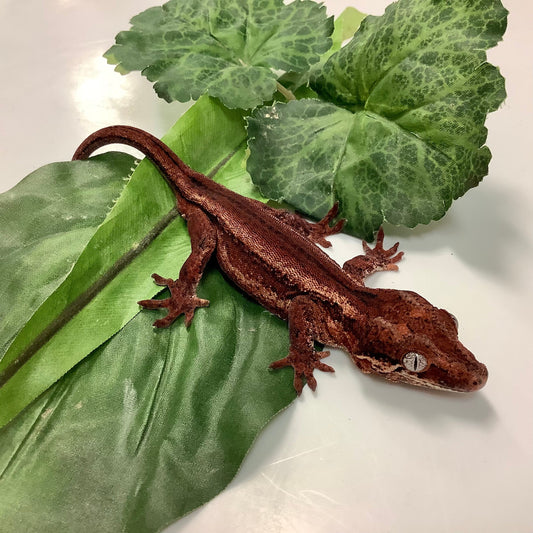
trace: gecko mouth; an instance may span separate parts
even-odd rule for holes
[[[367,373],[379,374],[384,376],[393,373],[400,373],[403,367],[399,362],[384,354],[359,354],[355,355],[351,355],[352,360],[362,372]]]

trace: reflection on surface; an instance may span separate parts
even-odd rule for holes
[[[106,64],[106,60],[99,55],[81,62],[72,70],[72,99],[80,118],[91,125],[91,129],[95,129],[104,125],[120,123],[123,109],[129,106],[133,99],[131,87],[126,78],[118,74]]]

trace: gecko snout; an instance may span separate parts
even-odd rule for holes
[[[470,381],[470,385],[469,390],[474,391],[478,390],[485,386],[488,378],[488,372],[487,368],[484,364],[477,362],[476,369],[472,374]]]

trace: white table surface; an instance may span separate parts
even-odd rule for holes
[[[233,482],[221,495],[169,528],[168,532],[248,532],[473,533],[533,533],[533,411],[532,288],[533,242],[532,217],[533,84],[531,23],[533,4],[522,0],[507,0],[509,27],[503,43],[488,55],[507,78],[508,100],[488,121],[493,160],[485,182],[456,203],[442,221],[412,231],[389,229],[387,243],[399,239],[406,254],[400,272],[375,275],[373,285],[414,290],[459,317],[462,341],[489,367],[489,382],[482,391],[469,395],[428,392],[391,384],[362,375],[341,351],[331,355],[336,374],[319,374],[316,394],[307,390],[297,402],[274,420],[260,436]],[[119,31],[127,28],[130,17],[153,4],[152,0],[0,0],[1,81],[0,86],[0,190],[6,190],[34,169],[48,162],[69,159],[77,144],[94,129],[116,123],[130,123],[161,136],[187,106],[167,103],[157,98],[149,83],[136,73],[121,77],[101,57]],[[342,236],[334,239],[333,257],[341,262],[359,252],[359,241]],[[367,13],[382,14],[387,0],[354,0],[352,5]],[[325,0],[330,13],[339,14],[349,3],[344,0]]]

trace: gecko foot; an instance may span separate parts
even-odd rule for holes
[[[168,278],[164,278],[155,273],[152,276],[157,285],[168,287],[171,293],[170,298],[160,299],[139,300],[138,304],[147,309],[152,309],[167,308],[168,314],[164,317],[153,322],[154,327],[165,328],[169,326],[182,314],[185,316],[185,325],[188,327],[191,323],[194,316],[195,309],[201,307],[208,307],[209,301],[197,297],[192,286],[183,282],[179,279],[175,280]]]
[[[329,356],[331,352],[327,351],[319,352],[313,349],[307,350],[303,353],[294,349],[291,346],[288,356],[275,362],[271,363],[270,368],[276,369],[291,366],[294,368],[294,378],[293,385],[299,397],[301,393],[304,385],[303,380],[304,377],[311,390],[315,391],[317,384],[315,377],[313,375],[313,371],[316,369],[326,372],[334,372],[334,368],[320,361],[320,360]]]
[[[339,204],[337,201],[328,212],[321,220],[310,227],[310,233],[309,237],[315,242],[324,247],[330,247],[331,243],[325,237],[339,233],[342,229],[347,219],[341,219],[332,226],[330,226],[331,221],[337,216],[339,209]]]
[[[397,251],[399,246],[398,242],[388,249],[383,248],[384,233],[382,228],[380,228],[377,235],[375,247],[371,248],[365,240],[362,244],[365,255],[359,255],[344,263],[343,268],[353,279],[362,284],[365,278],[375,272],[382,271],[394,271],[399,269],[396,263],[400,261],[404,254]]]
[[[365,240],[362,244],[365,254],[365,256],[370,258],[377,264],[378,264],[381,270],[398,270],[396,263],[400,261],[403,256],[403,252],[397,252],[399,246],[399,242],[396,242],[390,249],[384,249],[383,245],[384,237],[384,232],[382,227],[378,231],[374,248],[371,248]]]

